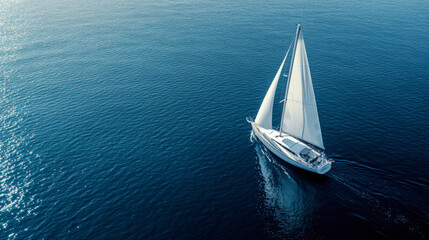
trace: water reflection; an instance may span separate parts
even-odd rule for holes
[[[22,88],[25,77],[22,76],[14,63],[19,58],[17,53],[22,49],[22,41],[26,35],[23,30],[25,22],[22,18],[21,6],[19,1],[3,1],[0,5],[2,7],[0,12],[3,13],[0,23],[2,27],[0,38],[1,45],[0,49],[3,53],[0,59],[0,169],[0,239],[15,239],[28,230],[28,226],[20,225],[27,218],[35,215],[34,197],[29,192],[30,187],[33,185],[31,163],[38,158],[38,155],[33,153],[33,150],[29,143],[33,136],[28,130],[25,123],[27,118],[26,101]]]
[[[311,226],[314,220],[313,213],[316,206],[315,201],[315,189],[307,179],[301,180],[308,177],[298,169],[288,166],[275,156],[262,145],[258,141],[254,141],[260,170],[261,204],[261,213],[266,223],[266,230],[275,237],[283,238],[288,236],[301,237],[308,237],[311,232]]]

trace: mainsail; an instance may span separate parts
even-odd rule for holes
[[[284,132],[321,148],[324,149],[316,102],[311,77],[302,31],[300,31],[300,26],[298,26],[297,37],[297,41],[295,47],[295,53],[293,56],[291,69],[288,86],[286,92],[284,111],[283,118],[281,122],[282,132]]]
[[[272,119],[273,105],[276,89],[285,61],[287,57],[287,53],[277,73],[270,86],[269,90],[268,90],[259,110],[255,120],[255,124],[256,123],[260,126],[267,129],[272,129]]]

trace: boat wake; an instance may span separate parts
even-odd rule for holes
[[[403,191],[398,188],[407,186],[399,184],[391,179],[384,177],[385,171],[373,167],[364,165],[356,161],[343,159],[339,156],[335,157],[337,163],[334,170],[323,176],[308,173],[284,163],[261,144],[251,132],[250,141],[254,143],[260,178],[260,194],[261,214],[266,224],[266,231],[276,239],[292,237],[304,238],[321,236],[314,224],[315,219],[324,218],[323,209],[327,206],[334,211],[341,211],[346,223],[350,221],[379,237],[385,237],[410,236],[423,239],[427,234],[424,227],[428,225],[428,209],[416,208],[404,203],[394,193]],[[386,233],[385,229],[398,229],[394,236]],[[356,226],[347,225],[344,230],[352,228],[356,230]],[[421,207],[423,203],[415,204]]]
[[[423,197],[419,194],[416,196],[402,196],[398,193],[409,192],[415,192],[419,186],[415,184],[402,184],[394,179],[391,175],[384,170],[372,167],[352,160],[340,159],[336,158],[338,171],[333,171],[328,175],[336,186],[334,190],[342,193],[337,195],[333,200],[341,199],[340,203],[348,208],[353,215],[369,223],[373,226],[380,226],[380,233],[384,232],[383,229],[389,229],[392,227],[397,230],[394,236],[387,234],[382,234],[386,237],[397,237],[399,233],[405,236],[411,236],[424,239],[427,234],[426,226],[429,224],[429,210],[424,202],[427,197]],[[365,215],[361,215],[361,209],[366,209]],[[428,195],[428,185],[425,185],[426,191],[425,195]]]

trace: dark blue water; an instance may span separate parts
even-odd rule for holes
[[[429,212],[429,1],[388,1],[254,1],[131,1],[54,1],[2,0],[0,7],[0,239],[132,239],[304,239],[429,238]],[[328,154],[336,160],[332,170],[324,177],[317,177],[284,164],[257,142],[252,142],[246,116],[254,116],[294,34],[297,22],[302,24],[311,68],[325,146]],[[275,106],[274,124],[278,125],[281,104]],[[283,95],[284,81],[279,88],[278,100]]]

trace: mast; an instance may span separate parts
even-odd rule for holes
[[[294,59],[295,57],[297,43],[299,34],[301,30],[301,25],[299,24],[297,24],[297,29],[295,39],[294,48],[291,60],[291,63],[288,75],[287,85],[285,93],[284,106],[283,105],[282,115],[280,123],[280,136],[282,136],[282,132],[283,120],[285,113],[286,103],[287,99],[287,95],[290,81],[290,77],[292,72]]]

